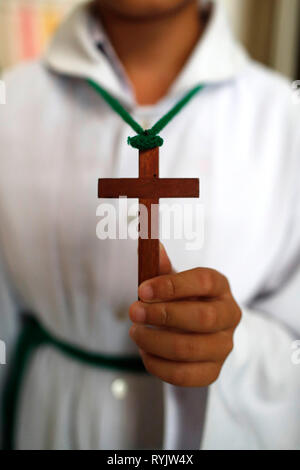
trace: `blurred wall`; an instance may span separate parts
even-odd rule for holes
[[[247,48],[252,57],[263,63],[272,67],[291,78],[300,79],[300,0],[217,0],[223,2],[228,11],[234,31]],[[74,5],[85,0],[0,0],[0,69],[14,64],[20,61],[33,58],[40,54],[60,21]]]
[[[222,0],[228,11],[234,31],[247,48],[253,58],[275,69],[291,78],[300,78],[300,0]]]
[[[61,21],[71,8],[82,0],[0,0],[0,69],[11,66],[21,61],[32,59],[40,55],[44,49],[47,43]]]

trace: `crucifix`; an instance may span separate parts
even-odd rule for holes
[[[135,198],[139,199],[139,204],[143,204],[147,208],[148,223],[147,225],[148,235],[145,239],[141,235],[141,231],[139,231],[138,249],[138,283],[139,285],[144,281],[157,276],[159,273],[159,240],[158,236],[159,216],[158,210],[151,211],[151,207],[156,204],[158,208],[160,198],[195,198],[199,197],[199,179],[189,178],[159,178],[159,147],[151,148],[150,150],[139,150],[139,178],[107,179],[98,179],[98,198],[117,198],[122,197]],[[150,236],[154,233],[158,234],[154,239]]]
[[[157,276],[159,272],[159,240],[158,236],[159,216],[158,207],[160,198],[188,198],[199,197],[199,179],[189,178],[159,178],[159,148],[165,141],[158,135],[166,126],[199,92],[205,88],[205,84],[199,84],[193,87],[150,129],[145,130],[138,124],[120,102],[97,82],[89,78],[87,82],[104,100],[138,135],[128,138],[128,144],[135,148],[139,149],[139,178],[107,179],[98,179],[98,197],[105,198],[118,198],[123,196],[139,199],[139,203],[147,208],[147,223],[148,237],[141,236],[141,229],[139,233],[138,254],[138,284]],[[154,205],[158,210],[151,210]],[[151,236],[154,231],[157,236]],[[139,222],[141,218],[139,214]]]

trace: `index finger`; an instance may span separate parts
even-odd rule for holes
[[[173,301],[171,300],[182,299],[192,297],[218,297],[230,290],[227,279],[221,274],[213,269],[205,268],[195,268],[195,269],[173,274],[160,276],[144,282],[140,286],[138,291],[140,299],[146,302]]]

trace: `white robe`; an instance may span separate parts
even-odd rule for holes
[[[235,334],[235,348],[227,360],[218,381],[209,388],[186,389],[162,384],[155,378],[101,370],[82,365],[49,347],[35,355],[25,379],[18,414],[17,447],[42,449],[139,448],[160,445],[162,431],[164,448],[241,449],[300,449],[300,367],[292,363],[292,342],[300,336],[300,199],[298,178],[300,173],[300,107],[293,103],[290,86],[287,81],[249,59],[231,35],[221,7],[217,7],[202,39],[166,97],[153,107],[137,106],[133,96],[112,65],[96,48],[85,7],[79,7],[59,30],[44,60],[17,68],[6,75],[7,104],[0,107],[0,248],[2,256],[0,294],[0,337],[12,347],[13,319],[24,309],[31,309],[44,326],[56,336],[89,351],[113,354],[126,354],[138,352],[129,338],[128,306],[136,299],[137,273],[136,242],[131,240],[99,240],[96,236],[97,215],[97,181],[99,177],[137,177],[137,152],[125,144],[130,129],[84,81],[90,76],[122,101],[141,124],[152,126],[188,89],[200,82],[207,86],[162,132],[165,142],[161,151],[160,172],[161,177],[199,177],[201,181],[201,201],[204,211],[204,244],[196,251],[186,250],[186,240],[164,240],[165,245],[176,268],[182,270],[198,266],[208,266],[219,270],[229,278],[235,297],[243,309],[243,319]],[[116,378],[121,378],[128,387],[127,395],[119,400],[110,388]]]

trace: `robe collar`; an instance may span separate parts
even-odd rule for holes
[[[84,5],[75,9],[60,27],[51,42],[44,56],[44,63],[54,72],[65,75],[80,78],[88,78],[92,79],[105,88],[116,97],[129,105],[133,105],[135,100],[124,71],[103,29],[98,24],[98,33],[88,7]],[[183,69],[168,91],[168,97],[179,96],[198,84],[214,85],[223,83],[234,79],[245,70],[250,60],[245,51],[235,38],[230,29],[225,10],[220,1],[215,0],[210,18],[203,34]],[[102,43],[103,47],[99,47]]]

